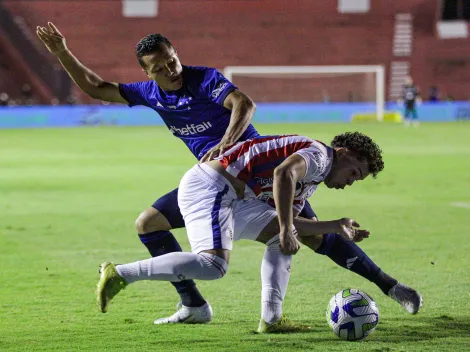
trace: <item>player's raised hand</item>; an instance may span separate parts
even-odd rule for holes
[[[52,54],[57,55],[67,50],[66,41],[64,36],[60,32],[55,25],[48,21],[48,27],[43,27],[37,26],[36,33],[40,39]]]

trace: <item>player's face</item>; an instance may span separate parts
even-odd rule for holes
[[[150,79],[154,80],[161,89],[166,91],[177,90],[181,88],[183,84],[182,71],[182,67],[176,52],[173,48],[169,48],[165,44],[161,44],[158,51],[141,58],[145,64],[145,72]]]
[[[368,166],[366,161],[359,160],[355,154],[345,149],[340,148],[340,149],[336,151],[336,156],[330,172],[324,182],[328,188],[343,189],[347,186],[351,186],[354,182],[365,179],[368,175]]]

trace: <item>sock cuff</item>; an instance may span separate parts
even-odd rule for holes
[[[169,235],[172,235],[170,231],[156,231],[152,232],[143,234],[138,234],[139,238],[143,244],[147,243],[162,239],[163,238]]]
[[[266,247],[271,251],[280,251],[280,235],[278,234],[274,236],[266,242]],[[294,226],[295,225],[292,225],[292,230],[293,234],[297,239],[298,237],[298,232]]]
[[[203,252],[198,253],[198,255],[202,257],[207,262],[221,273],[221,277],[223,277],[226,273],[228,269],[228,263],[222,258],[216,255]]]
[[[270,250],[279,251],[280,249],[280,237],[278,233],[277,235],[276,235],[266,242],[266,247]]]

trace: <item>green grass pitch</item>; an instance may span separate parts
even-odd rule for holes
[[[98,265],[106,259],[121,263],[147,258],[147,252],[136,236],[133,223],[140,211],[178,185],[180,178],[195,162],[188,150],[163,127],[108,127],[61,129],[0,130],[0,351],[378,351],[470,351],[470,123],[450,124],[424,124],[417,128],[405,128],[401,125],[302,124],[258,125],[262,134],[299,133],[328,142],[339,132],[359,130],[372,136],[384,149],[385,169],[376,180],[368,179],[343,191],[320,188],[310,202],[322,220],[351,216],[373,235],[360,245],[384,271],[419,290],[424,295],[424,306],[418,316],[410,316],[369,282],[304,247],[294,258],[285,311],[290,318],[312,326],[312,332],[287,335],[255,335],[260,309],[260,264],[264,248],[261,244],[244,241],[235,244],[228,275],[219,281],[197,283],[199,288],[214,308],[215,316],[211,325],[154,326],[153,319],[173,313],[178,298],[174,290],[167,282],[141,282],[130,286],[115,298],[107,314],[100,313],[95,304],[94,292],[98,277]],[[381,314],[377,330],[363,342],[343,342],[331,332],[325,320],[325,309],[331,296],[340,290],[349,287],[358,288],[370,294],[377,301]],[[185,250],[190,249],[183,229],[174,232]]]

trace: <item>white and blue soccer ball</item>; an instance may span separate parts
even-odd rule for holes
[[[379,310],[375,301],[367,294],[356,289],[346,289],[339,292],[330,299],[326,313],[326,318],[328,323],[336,335],[345,340],[351,341],[360,340],[366,337],[374,331],[379,321]]]

